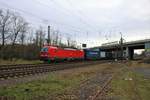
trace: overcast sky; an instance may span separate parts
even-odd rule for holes
[[[43,25],[46,30],[47,26],[48,25],[49,25],[54,29],[58,29],[60,32],[64,37],[68,35],[69,34],[80,43],[87,43],[89,47],[90,46],[100,45],[102,43],[108,42],[115,41],[119,40],[120,36],[119,32],[122,32],[123,36],[127,42],[128,41],[140,39],[150,38],[150,0],[0,0],[0,8],[12,9],[19,13],[34,27],[36,27],[40,25]]]

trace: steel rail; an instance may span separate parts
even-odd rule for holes
[[[88,62],[77,62],[79,63],[75,62],[68,63],[64,64],[66,63],[55,64],[57,65],[53,64],[41,64],[33,65],[29,64],[25,65],[21,66],[23,65],[17,65],[10,67],[10,66],[8,67],[4,67],[0,68],[0,79],[6,79],[16,77],[29,75],[33,75],[36,74],[49,72],[54,71],[68,69],[74,68],[87,66],[96,64],[108,62],[109,61],[92,61]]]

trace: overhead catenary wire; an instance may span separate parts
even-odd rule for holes
[[[41,20],[39,21],[41,24],[45,24],[44,21],[50,21],[55,24],[58,25],[63,25],[64,28],[65,26],[68,30],[68,28],[72,30],[72,31],[79,32],[84,32],[82,31],[77,28],[73,26],[61,23],[54,21],[52,21],[48,19],[46,19],[40,16],[34,14],[28,11],[23,10],[15,7],[13,7],[7,4],[7,3],[2,2],[0,3],[4,5],[8,7],[7,8],[11,9],[12,11],[12,9],[16,11],[17,10],[19,12],[21,12],[28,15],[32,18],[35,18]]]
[[[86,16],[85,17],[85,13],[84,15],[81,10],[80,10],[75,6],[73,4],[70,0],[66,0],[66,2],[71,6],[69,7],[73,7],[75,9],[73,10],[77,12],[77,13],[81,18],[84,22],[86,24],[92,28],[92,29],[97,31],[98,30],[94,27],[96,26],[94,26],[91,24],[90,24],[83,20],[83,18],[87,20],[93,20],[88,18],[90,17]],[[80,6],[80,8],[81,8],[81,7]]]
[[[49,24],[55,23],[57,25],[63,25],[64,28],[65,26],[68,30],[68,28],[72,30],[73,32],[77,32],[80,33],[78,32],[83,33],[83,31],[78,28],[74,27],[74,26],[61,23],[58,22],[53,20],[54,21],[52,21],[49,19],[44,18],[29,11],[24,10],[19,8],[13,7],[9,5],[6,3],[7,6],[10,6],[8,7],[14,10],[16,10],[23,13],[28,15],[33,18],[40,19],[38,21],[43,24],[47,24],[43,22],[45,21],[46,23],[46,21],[50,22],[53,22]],[[91,27],[87,27],[90,28],[92,27],[90,25],[86,23],[86,25],[84,22],[84,25],[89,26]],[[71,11],[69,9],[68,9],[68,11]],[[79,19],[82,17],[78,17]],[[95,29],[91,29],[89,30],[93,30]],[[86,30],[85,34],[87,32]],[[75,15],[76,15],[76,14],[72,14]],[[56,0],[52,0],[54,1]],[[69,13],[71,12],[69,12],[67,12]],[[65,31],[64,33],[66,33]],[[60,5],[61,5],[61,4],[60,3]],[[62,5],[62,7],[63,7],[63,6]],[[78,16],[79,15],[77,15],[77,16]],[[82,20],[82,19],[81,18],[81,20]],[[70,34],[71,34],[71,33],[70,32]]]
[[[39,18],[41,17],[35,15],[32,13],[25,11],[24,10],[13,7],[12,7],[4,3],[6,5],[7,5],[7,8],[12,9],[16,11],[16,10],[23,13],[27,14],[33,17],[33,15],[35,19],[36,18],[41,20],[45,20],[47,19]],[[68,34],[72,34],[71,33],[61,32],[60,30],[61,34],[65,34],[63,35],[65,39],[66,37],[67,39]],[[76,30],[73,31],[76,32],[80,32],[82,31]],[[40,23],[42,23],[41,21]],[[34,26],[34,28],[35,28],[35,27]]]
[[[84,20],[86,18],[87,16],[82,16],[80,13],[81,12],[77,10],[76,9],[77,13],[75,13],[75,10],[71,11],[68,9],[64,7],[58,2],[55,1],[57,0],[48,0],[51,1],[55,4],[62,8],[68,13],[77,17],[80,22],[85,25],[86,25],[86,29],[88,29],[90,28],[90,30],[95,30],[92,25],[88,23]],[[74,7],[72,4],[71,7],[73,6]],[[83,17],[85,18],[83,19]],[[88,25],[88,28],[87,27]]]
[[[78,7],[74,5],[71,1],[72,0],[65,0],[70,6],[71,7],[75,8],[74,9],[74,11],[75,9],[78,14],[79,15],[83,18],[87,20],[91,20],[93,19],[89,19],[87,15],[86,17],[82,12],[82,11],[77,8]],[[112,32],[109,33],[105,35],[106,40],[107,40],[111,39],[112,35]],[[94,29],[96,28],[94,27],[93,27],[94,26],[90,24],[89,26],[91,26],[93,30]],[[99,35],[99,30],[96,29],[98,32]],[[82,8],[81,6],[80,8]],[[87,24],[88,24],[88,23],[87,22]]]
[[[10,6],[7,4],[3,2],[0,3],[4,5],[8,8],[3,8],[1,9],[10,10],[14,10],[15,12],[18,11],[16,12],[21,12],[28,15],[33,18],[40,19],[41,20],[35,20],[42,24],[44,24],[42,21],[44,20],[38,16],[37,16],[32,13],[25,11],[21,9],[20,9]],[[35,17],[33,17],[33,16],[34,16]]]
[[[88,23],[83,20],[83,18],[84,16],[81,16],[80,12],[79,14],[73,13],[74,11],[75,10],[71,11],[63,6],[58,2],[57,2],[54,0],[48,0],[54,3],[56,5],[60,7],[58,8],[62,8],[61,11],[63,8],[63,12],[66,13],[69,15],[73,15],[77,16],[80,22],[82,22],[82,25],[83,23],[86,27],[86,29],[90,30],[96,30],[98,29],[94,29],[94,27]],[[36,1],[38,3],[42,4],[40,5],[45,5],[46,7],[50,7],[50,6],[46,4],[48,3],[42,3],[38,0],[33,0]],[[77,11],[78,11],[78,10],[77,9]],[[64,12],[64,11],[65,11],[66,12]],[[87,16],[85,16],[85,17],[86,17]],[[88,26],[88,27],[87,28],[87,26]],[[91,29],[89,29],[89,28],[90,28]]]
[[[73,9],[73,11],[70,12],[70,10],[63,7],[60,3],[56,2],[56,0],[50,0],[50,1],[53,1],[55,4],[59,5],[59,8],[60,6],[63,8],[66,9],[66,11],[70,12],[72,14],[76,15],[77,17],[79,17],[79,20],[82,21],[82,23],[89,27],[88,28],[90,28],[91,30],[96,30],[97,32],[100,31],[94,27],[96,27],[88,23],[84,20],[83,19],[87,19],[88,17],[84,15],[84,14],[75,6],[72,3],[71,1],[68,0],[66,0],[67,2],[70,5],[70,7],[75,8],[75,9]],[[91,19],[88,19],[88,20],[91,20]],[[72,13],[75,12],[75,13]],[[87,28],[87,27],[86,27]],[[87,31],[88,32],[88,31]],[[85,32],[86,33],[86,32]],[[88,40],[87,40],[88,41]]]
[[[83,24],[82,19],[74,13],[69,10],[68,9],[63,7],[62,5],[57,2],[53,0],[49,0],[53,2],[53,4],[60,6],[54,10],[57,10],[59,8],[63,8],[59,10],[60,13],[65,14],[68,16],[68,15],[73,17],[71,18],[74,18],[74,16],[76,16],[79,18],[77,19],[80,23],[81,21],[82,23],[82,24],[86,25],[86,32],[88,28],[87,29],[87,25],[88,24],[84,23]],[[38,0],[34,0],[32,1],[36,1],[34,2],[42,6],[42,4],[44,8],[45,7],[50,8],[51,6],[46,3],[43,3]],[[78,29],[82,30],[84,30],[79,27],[77,27]],[[70,26],[72,26],[71,24]],[[73,16],[72,16],[72,15],[73,15]]]

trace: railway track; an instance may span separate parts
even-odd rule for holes
[[[67,69],[71,68],[82,67],[90,65],[102,63],[107,62],[109,61],[90,61],[88,62],[75,62],[65,63],[49,64],[27,64],[11,65],[0,65],[0,80],[8,79],[9,78],[20,77],[28,75],[32,75],[36,74],[49,72],[54,71]]]
[[[102,85],[100,86],[101,88],[97,90],[97,88],[95,92],[94,90],[94,94],[93,92],[91,96],[90,94],[89,97],[85,100],[110,100],[110,98],[108,98],[107,93],[110,91],[111,87],[110,86],[111,82],[113,79],[117,74],[121,69],[122,71],[122,67],[117,67],[119,68],[115,71],[109,72],[111,73],[105,73],[103,77],[105,78],[101,80]],[[105,71],[107,72],[107,70]]]
[[[105,82],[102,88],[100,89],[102,90],[98,90],[94,95],[89,97],[87,100],[105,100],[105,96],[108,91],[109,87],[110,84],[112,79],[113,79],[113,75],[109,77],[108,78]],[[107,99],[106,98],[106,100],[107,100]]]
[[[116,72],[111,74],[111,75],[106,78],[106,80],[104,80],[104,84],[103,84],[101,89],[97,90],[94,94],[89,96],[87,100],[110,100],[112,99],[108,97],[107,94],[110,90],[110,86],[111,82],[116,75],[119,75],[117,73],[124,69],[128,70],[129,71],[133,72],[133,69],[128,67],[126,63],[124,62],[117,62],[121,64],[122,68],[119,68]],[[140,94],[136,91],[134,92],[136,93],[136,99],[138,100],[142,100]],[[138,83],[134,83],[135,85]],[[136,87],[135,90],[136,90],[137,90]]]
[[[72,92],[69,92],[68,95],[69,95],[68,98],[74,97],[75,99],[76,100],[109,100],[111,99],[107,99],[107,94],[110,89],[111,89],[110,86],[111,81],[114,77],[118,71],[119,69],[120,71],[121,66],[116,66],[116,62],[110,62],[112,63],[108,63],[108,66],[104,66],[99,70],[92,76],[87,79],[83,80],[79,85],[79,86],[72,90]]]

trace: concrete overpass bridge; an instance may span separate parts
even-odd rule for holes
[[[142,40],[138,40],[136,41],[124,42],[122,45],[117,41],[109,43],[102,44],[102,46],[96,47],[94,48],[100,48],[101,51],[105,51],[108,56],[110,55],[111,56],[114,58],[121,58],[122,56],[127,59],[133,59],[134,51],[136,49],[145,49],[145,53],[146,51],[145,55],[148,56],[150,56],[150,39],[146,39]]]

